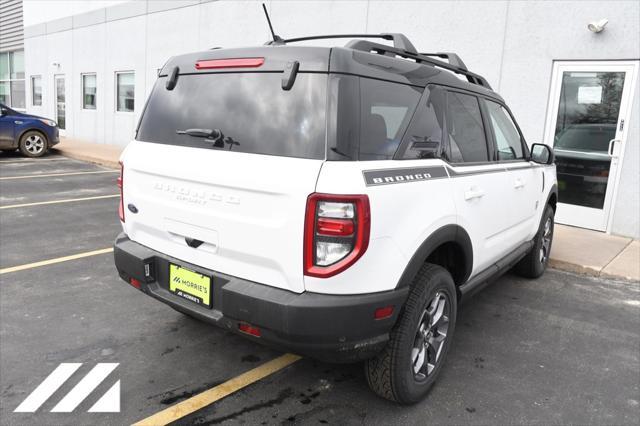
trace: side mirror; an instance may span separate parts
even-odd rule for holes
[[[534,143],[531,148],[530,161],[541,164],[549,165],[553,163],[555,159],[555,156],[552,148],[544,144]]]

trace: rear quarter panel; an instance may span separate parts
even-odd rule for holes
[[[335,194],[365,194],[369,196],[371,211],[371,229],[369,247],[363,256],[353,265],[341,273],[329,278],[305,277],[305,290],[313,292],[335,294],[355,294],[379,292],[394,289],[411,257],[430,234],[444,225],[456,223],[456,211],[451,195],[450,180],[446,178],[390,184],[377,186],[366,186],[362,171],[386,169],[402,169],[416,167],[443,166],[442,160],[408,160],[400,161],[387,160],[383,161],[335,162],[330,161],[323,163],[315,192]]]

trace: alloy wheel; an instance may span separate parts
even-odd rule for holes
[[[546,221],[544,227],[542,238],[542,244],[539,253],[539,257],[540,263],[545,263],[549,255],[551,245],[552,237],[552,219],[550,216]]]
[[[445,292],[437,292],[427,305],[419,321],[411,354],[412,371],[416,380],[423,380],[433,372],[441,358],[442,353],[444,349],[449,326],[450,304],[448,297]]]
[[[30,153],[34,155],[40,154],[44,149],[45,143],[42,137],[38,135],[30,135],[25,141],[25,149]]]

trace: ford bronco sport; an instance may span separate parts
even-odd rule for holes
[[[120,218],[124,232],[115,239],[115,262],[120,276],[134,287],[185,314],[244,335],[250,339],[318,359],[339,362],[364,361],[369,386],[380,396],[406,404],[421,400],[438,375],[453,339],[458,306],[473,292],[512,267],[525,277],[538,278],[548,265],[557,195],[553,153],[549,147],[535,143],[530,150],[509,108],[483,77],[469,71],[457,55],[450,53],[419,53],[403,34],[383,34],[376,37],[394,41],[392,47],[359,37],[343,47],[288,46],[299,39],[281,40],[256,48],[210,50],[171,58],[162,69],[143,112],[135,137],[122,154]]]

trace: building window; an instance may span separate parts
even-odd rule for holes
[[[135,72],[118,72],[116,75],[117,97],[117,111],[124,112],[134,112],[135,85]]]
[[[96,109],[96,74],[82,74],[82,105],[83,109]]]
[[[0,102],[16,109],[25,109],[26,105],[25,98],[25,84],[24,61],[24,51],[15,51],[11,52],[0,52]]]
[[[42,87],[41,76],[31,76],[32,102],[32,106],[42,106]]]

